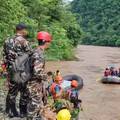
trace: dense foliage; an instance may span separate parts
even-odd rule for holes
[[[0,0],[0,43],[3,43],[4,38],[5,38],[10,35],[14,33],[15,27],[15,25],[21,21],[25,21],[23,22],[28,23],[32,25],[34,24],[34,21],[30,19],[27,16],[27,12],[26,14],[24,6],[18,1],[20,0]]]
[[[78,24],[77,24],[75,16],[70,11],[66,9],[66,6],[62,0],[0,0],[0,44],[1,46],[4,40],[4,39],[13,34],[15,29],[15,25],[20,22],[24,22],[30,26],[29,29],[30,34],[29,35],[31,41],[32,39],[32,42],[37,43],[36,39],[35,41],[35,36],[37,32],[42,30],[45,31],[49,31],[53,36],[53,42],[47,54],[49,59],[71,59],[73,56],[73,52],[72,49],[74,48],[72,47],[77,45],[80,39],[81,35],[81,30]]]
[[[84,33],[84,37],[82,39],[82,43],[85,44],[101,45],[112,46],[120,46],[120,0],[74,0],[72,3],[72,11],[75,13],[77,13],[77,18],[79,23],[83,29]]]
[[[51,33],[52,33],[54,39],[52,45],[51,44],[51,49],[49,49],[48,53],[48,57],[49,59],[53,59],[53,56],[55,57],[54,59],[70,59],[73,57],[72,50],[72,45],[74,45],[78,44],[79,39],[80,41],[81,31],[79,25],[77,24],[75,16],[70,12],[67,10],[63,4],[62,0],[43,0],[45,1],[37,0],[32,1],[30,0],[23,0],[23,4],[27,7],[28,15],[31,18],[37,21],[38,25],[38,30],[43,30],[48,31]],[[71,32],[74,32],[72,35]],[[75,37],[72,36],[74,35]]]

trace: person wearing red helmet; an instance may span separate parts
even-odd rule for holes
[[[47,32],[45,32],[41,31],[43,32],[38,32],[37,35],[38,46],[34,51],[33,49],[33,53],[31,57],[32,72],[32,76],[31,81],[30,80],[28,84],[29,94],[28,111],[28,118],[33,119],[31,118],[35,118],[35,116],[38,118],[42,116],[39,116],[40,110],[40,108],[43,108],[45,104],[46,106],[47,100],[47,95],[46,84],[45,84],[47,80],[47,75],[45,71],[45,63],[44,52],[49,46],[52,40],[52,36]]]

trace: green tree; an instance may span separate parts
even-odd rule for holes
[[[53,42],[50,49],[48,56],[50,59],[51,55],[53,58],[53,52],[55,56],[55,59],[71,59],[73,56],[73,46],[75,46],[80,42],[82,31],[76,20],[75,14],[74,14],[71,12],[68,4],[66,6],[63,1],[64,0],[4,0],[0,0],[0,42],[3,43],[4,37],[6,40],[7,36],[11,36],[14,32],[15,28],[15,25],[19,23],[19,22],[23,22],[31,26],[29,28],[30,34],[30,38],[34,41],[30,41],[32,42],[32,46],[35,47],[37,43],[36,41],[35,43],[35,38],[37,31],[46,31],[50,32],[53,36]]]
[[[72,7],[72,11],[73,13],[77,13],[77,19],[84,32],[87,34],[83,37],[82,42],[84,44],[102,45],[111,46],[116,46],[118,42],[116,41],[119,40],[120,32],[119,33],[120,27],[120,13],[119,15],[120,7],[120,1],[118,0],[75,0],[71,3]]]
[[[62,0],[43,0],[45,1],[37,0],[32,1],[30,0],[23,0],[22,2],[26,7],[28,12],[28,16],[33,19],[38,23],[38,31],[44,30],[42,31],[48,31],[51,33],[52,33],[54,39],[50,49],[48,53],[48,59],[51,59],[51,56],[55,56],[54,60],[55,59],[70,59],[74,56],[70,53],[72,53],[72,45],[76,46],[79,43],[81,36],[82,33],[78,23],[77,23],[75,15],[73,15],[69,9],[65,9],[68,7],[64,5]],[[62,43],[63,44],[58,44],[58,43]]]
[[[31,19],[27,17],[27,13],[25,12],[25,8],[21,3],[19,0],[0,0],[0,43],[3,43],[4,38],[6,38],[8,36],[13,34],[15,29],[15,25],[19,23],[20,22],[24,22],[26,23],[34,26],[35,24],[34,25],[34,20]]]
[[[38,30],[46,30],[52,25],[54,24],[52,23],[59,22],[63,28],[67,31],[66,33],[68,38],[72,41],[72,44],[76,46],[79,42],[80,41],[81,35],[82,34],[81,29],[78,23],[77,23],[75,15],[73,15],[70,11],[68,7],[64,5],[63,4],[62,0],[45,0],[43,1],[39,0],[35,0],[33,1],[29,0],[29,3],[28,0],[23,0],[23,4],[28,8],[28,15],[32,18],[36,20],[38,24]],[[66,9],[67,7],[68,9]]]

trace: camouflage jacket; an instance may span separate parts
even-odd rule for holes
[[[16,36],[12,38],[8,38],[5,42],[3,48],[3,54],[4,62],[8,64],[12,64],[10,63],[15,61],[13,60],[15,60],[17,56],[21,56],[23,53],[27,53],[27,52],[31,51],[31,48],[27,40],[23,37],[21,36],[23,35],[18,34],[16,35],[14,35]]]
[[[40,48],[38,48],[34,50],[33,53],[31,57],[32,71],[32,77],[33,75],[32,80],[33,81],[46,81],[47,79],[47,74],[45,72],[45,64],[44,51]]]
[[[42,49],[38,48],[34,50],[32,56],[31,56],[32,72],[32,76],[31,81],[29,81],[27,86],[28,86],[29,93],[29,97],[30,99],[28,105],[28,114],[31,116],[36,116],[34,115],[39,113],[42,108],[43,110],[44,105],[48,104],[47,103],[47,91],[45,85],[45,81],[47,80],[47,76],[45,72],[45,66],[44,51]]]

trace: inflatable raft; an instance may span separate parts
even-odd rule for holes
[[[102,83],[111,84],[120,84],[120,77],[114,76],[110,76],[106,77],[102,77],[101,81]]]
[[[83,83],[83,79],[79,76],[74,74],[72,75],[67,75],[63,77],[64,81],[66,81],[70,82],[70,86],[71,85],[71,81],[74,80],[76,80],[78,83],[77,91],[78,90],[82,89],[84,84]]]

